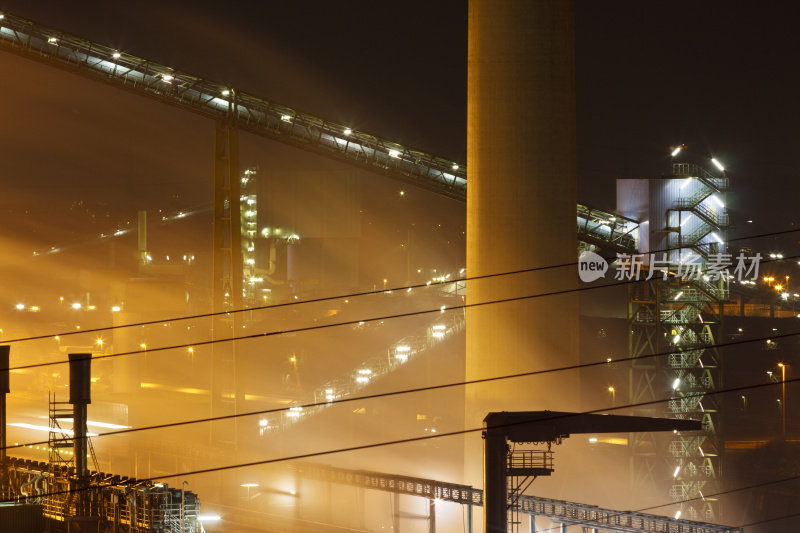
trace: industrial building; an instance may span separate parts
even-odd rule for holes
[[[256,480],[226,465],[314,453],[318,422],[331,448],[355,445],[361,435],[390,441],[392,428],[426,435],[479,427],[489,411],[516,410],[525,401],[540,409],[579,411],[630,404],[630,413],[702,421],[703,433],[674,432],[664,439],[648,433],[590,440],[564,451],[564,479],[587,467],[576,459],[590,448],[610,464],[628,463],[624,482],[634,494],[665,497],[677,507],[665,517],[518,493],[510,528],[519,531],[539,521],[611,531],[732,531],[716,497],[737,460],[725,444],[759,441],[726,433],[726,404],[718,393],[731,365],[716,346],[732,335],[722,324],[733,316],[740,332],[758,320],[794,316],[799,297],[756,279],[734,279],[735,252],[726,236],[728,176],[717,160],[672,150],[663,176],[618,180],[615,210],[578,203],[575,184],[574,93],[569,9],[545,7],[524,25],[513,8],[474,1],[468,162],[452,161],[291,109],[240,91],[6,14],[0,22],[0,50],[13,61],[32,60],[82,76],[81,82],[144,97],[207,120],[213,140],[213,203],[167,212],[142,211],[134,224],[34,252],[36,261],[77,261],[84,255],[103,255],[91,268],[77,268],[66,298],[45,283],[12,310],[18,338],[36,337],[40,331],[69,333],[33,339],[11,365],[12,390],[51,391],[47,445],[20,447],[35,438],[34,429],[8,421],[20,437],[9,451],[3,502],[19,504],[0,511],[53,522],[85,521],[110,531],[216,531],[214,522],[201,520],[197,505],[217,511],[224,527],[246,530],[316,530],[436,527],[455,528],[461,511],[481,514],[480,439],[442,445],[432,439],[389,463],[386,455],[364,453],[364,464],[349,458],[254,470]],[[76,391],[65,372],[19,367],[29,364],[51,365],[69,354],[94,354],[94,409],[120,428],[167,425],[179,419],[206,419],[178,433],[151,438],[143,433],[95,438],[94,468],[82,460],[89,441],[58,425],[65,418],[88,421],[85,397],[82,417],[64,415],[63,395]],[[471,385],[378,406],[357,399],[369,394],[599,362],[612,384],[597,397],[582,385],[598,381],[597,367],[560,378]],[[581,317],[576,258],[588,250],[608,259],[619,282],[616,318]],[[535,39],[507,30],[531,25],[554,26],[567,32],[544,54]],[[564,127],[539,129],[510,142],[496,132],[539,115]],[[205,469],[215,471],[188,492],[157,480]],[[498,72],[490,59],[511,46],[521,50],[516,72]],[[784,392],[778,413],[784,447],[788,433]],[[549,95],[520,112],[519,94]],[[713,277],[709,267],[728,254],[733,266]],[[92,488],[89,499],[70,499],[76,482]],[[401,510],[401,503],[423,502],[427,514]],[[391,504],[375,503],[372,492],[391,492]],[[746,449],[761,449],[774,437],[754,424],[764,443]],[[642,257],[636,273],[648,279],[633,283],[633,255]],[[343,512],[342,500],[356,500],[359,513]],[[247,135],[270,142],[258,149]],[[211,254],[202,238],[214,234]],[[403,215],[404,202],[418,207]]]

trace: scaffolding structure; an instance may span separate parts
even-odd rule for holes
[[[651,225],[650,249],[665,250],[651,255],[642,272],[651,279],[628,285],[629,354],[633,359],[630,374],[630,400],[632,404],[655,401],[666,395],[671,396],[665,412],[655,406],[639,409],[640,414],[702,420],[704,430],[702,434],[683,435],[679,432],[671,435],[666,455],[658,453],[661,445],[652,433],[630,435],[632,485],[634,489],[656,486],[667,475],[671,476],[670,497],[680,505],[679,514],[693,520],[714,521],[719,514],[715,498],[704,498],[703,492],[714,493],[719,490],[721,444],[720,439],[720,399],[717,395],[706,396],[720,386],[720,355],[714,345],[721,336],[723,305],[729,298],[727,273],[716,268],[725,257],[724,230],[728,223],[723,194],[728,188],[728,178],[716,176],[695,164],[674,163],[671,174],[661,181],[661,195],[650,210],[666,206],[665,213],[651,213],[651,221],[663,221],[663,225]],[[640,358],[646,355],[669,352],[668,358]],[[657,457],[667,456],[666,470]]]

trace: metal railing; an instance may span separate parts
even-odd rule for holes
[[[672,170],[674,177],[680,177],[695,178],[716,191],[722,191],[727,189],[729,185],[729,181],[727,177],[718,177],[708,171],[704,168],[694,163],[673,163]]]
[[[546,450],[514,450],[507,455],[507,462],[506,466],[508,470],[525,470],[544,469],[552,471],[554,467],[553,456],[553,452]]]
[[[679,210],[687,210],[692,212],[708,224],[718,229],[728,225],[728,214],[720,214],[710,209],[701,202],[695,202],[691,199],[679,199],[675,201],[675,208]]]

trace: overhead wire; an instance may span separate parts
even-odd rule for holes
[[[546,369],[433,385],[336,399],[323,402],[314,402],[277,408],[186,420],[136,428],[127,428],[100,433],[93,438],[133,433],[137,432],[206,423],[287,412],[295,408],[310,409],[360,401],[370,400],[423,392],[428,392],[463,386],[468,386],[506,380],[607,365],[607,360]],[[761,388],[777,386],[781,384],[792,383],[800,381],[800,377],[776,382],[763,383],[694,393],[636,404],[611,407],[596,410],[591,412],[608,412],[633,407],[638,407],[665,402],[676,399],[711,396]],[[795,332],[727,342],[704,346],[704,348],[723,348],[771,339],[791,337],[800,335],[800,331]],[[613,360],[616,363],[667,356],[675,352],[671,351]],[[23,448],[29,446],[45,444],[49,441],[40,441],[14,445],[6,445],[5,449]]]
[[[445,388],[457,386],[463,386],[480,383],[546,373],[570,370],[607,364],[607,360],[591,363],[587,363],[565,367],[516,374],[475,380],[424,387],[350,398],[344,398],[331,402],[319,402],[302,406],[305,407],[319,407],[337,403],[352,401],[361,401],[369,399]],[[701,397],[753,389],[757,388],[775,386],[779,383],[788,383],[800,381],[800,378],[773,383],[767,383],[714,391],[706,391],[695,394],[691,394],[638,404],[601,409],[595,412],[605,412],[656,403],[661,403],[675,399],[697,396]],[[380,446],[386,446],[403,442],[411,442],[454,435],[480,430],[480,427],[475,429],[424,436],[416,438],[367,445],[367,448],[361,447],[353,447],[325,452],[319,452],[286,458],[279,458],[275,460],[268,460],[268,462],[274,462],[306,458],[332,453],[341,453],[345,451],[352,451]],[[242,416],[249,416],[284,411],[289,408],[280,408],[278,409],[232,415],[187,421],[140,428],[134,428],[101,434],[101,436],[163,428],[196,423],[209,422]],[[702,348],[722,348],[726,346],[737,345],[773,339],[784,338],[798,335],[800,332],[782,334],[774,334],[767,337],[740,340],[704,346]],[[670,355],[673,351],[654,354],[649,354],[637,357],[614,359],[615,363],[637,359]],[[215,469],[204,469],[199,471],[177,474],[173,477],[184,475],[193,475],[217,470]],[[241,468],[255,464],[269,464],[260,461],[253,463],[244,463],[240,465],[229,465],[230,468]],[[342,324],[315,325],[315,327],[329,327]],[[500,303],[500,301],[493,301],[489,302],[481,302],[478,304],[495,303]],[[7,448],[22,447],[26,445],[7,446]],[[426,311],[431,312],[441,311],[441,309]],[[454,306],[449,309],[454,309],[462,306]],[[271,332],[276,335],[281,332]],[[259,334],[255,336],[262,336],[265,334]],[[513,300],[525,297],[518,297]],[[414,312],[418,314],[423,312]]]
[[[231,470],[286,462],[337,454],[385,447],[462,435],[485,431],[485,427],[478,427],[445,432],[344,447],[303,453],[280,457],[186,471],[147,477],[130,480],[129,483],[153,482],[166,479],[186,477]],[[550,423],[555,420],[563,419],[590,414],[596,414],[625,409],[629,409],[661,403],[680,398],[680,396],[629,404],[608,408],[595,409],[574,413],[561,413],[555,412],[549,417],[526,420],[520,420],[493,425],[492,428],[516,427],[525,424],[541,424]],[[699,395],[707,396],[776,385],[779,383],[768,383],[736,387],[714,391],[684,395],[683,398]],[[39,495],[46,497],[102,489],[102,485],[81,487],[66,490],[49,492]],[[755,489],[768,484],[763,482],[754,486]],[[791,478],[779,479],[775,483],[791,480]],[[0,500],[1,504],[15,500]],[[797,377],[791,382],[800,381]],[[121,480],[118,484],[125,484]]]
[[[235,336],[160,347],[150,347],[146,349],[148,353],[207,345],[279,335],[297,333],[374,321],[387,320],[442,312],[442,307],[434,309],[429,309],[361,319],[325,324],[239,336]],[[445,309],[449,311],[497,303],[505,303],[522,300],[561,295],[603,288],[617,287],[647,280],[632,279],[618,283],[601,284],[523,296],[513,297],[504,299],[451,306]],[[104,354],[98,355],[92,358],[98,360],[147,353],[140,349],[112,354]],[[38,363],[8,368],[11,370],[19,370],[65,364],[67,360]],[[501,273],[484,275],[469,279],[473,280],[530,272],[531,268]],[[54,337],[51,335],[6,340],[4,343],[21,342],[25,340],[35,340]],[[281,304],[244,310],[260,310],[290,305],[295,305],[302,302],[289,302]],[[343,298],[339,296],[305,301],[301,303],[309,303]],[[70,332],[70,334],[85,334],[97,331],[104,331],[110,328],[84,330],[80,332]],[[147,324],[163,324],[170,320],[147,321]],[[207,317],[212,315],[227,314],[231,312],[221,312],[202,315]],[[800,255],[784,257],[790,259],[800,258]],[[455,282],[440,282],[445,285]],[[800,231],[798,229],[786,231],[791,232]],[[376,292],[372,291],[364,294],[373,294]],[[376,291],[382,293],[390,290]],[[128,327],[133,325],[119,326],[117,327]],[[407,286],[396,290],[407,289]],[[767,259],[764,263],[772,261]]]
[[[299,305],[325,302],[381,294],[390,291],[398,291],[450,284],[459,281],[464,282],[506,276],[516,275],[577,265],[578,261],[572,262],[542,266],[474,276],[468,276],[451,281],[441,281],[402,286],[330,296],[259,306],[171,317],[155,320],[151,320],[79,330],[74,330],[7,339],[2,342],[8,344],[40,340],[64,336],[70,336],[144,326],[229,315],[253,311],[259,311],[289,307]],[[799,228],[733,238],[725,242],[731,242],[772,237],[799,232]],[[663,253],[684,249],[676,247],[646,252],[650,254]],[[582,287],[577,290],[590,290],[605,287],[601,286]],[[763,258],[763,265],[780,259]],[[789,259],[800,258],[800,255],[784,257],[783,259]],[[629,280],[623,283],[634,283],[642,280]],[[607,260],[616,259],[611,257],[603,257]]]
[[[194,346],[218,342],[223,342],[246,339],[333,327],[343,325],[349,325],[359,322],[397,318],[437,312],[441,312],[441,308],[369,318],[362,320],[312,326],[290,330],[269,332],[226,339],[221,339],[150,349],[149,352]],[[549,372],[553,372],[598,365],[608,363],[604,361],[600,362],[527,373],[474,380],[467,382],[438,385],[431,388],[422,388],[343,399],[335,401],[338,403],[342,401],[354,401],[368,399],[390,395],[410,393],[456,386],[463,386],[471,384]],[[138,325],[159,324],[166,322],[196,318],[202,318],[216,315],[229,314],[250,310],[261,310],[314,302],[335,300],[363,295],[376,294],[386,292],[387,288],[379,291],[371,291],[349,295],[341,295],[268,306],[228,311],[168,319],[164,319],[118,326],[117,327],[130,327]],[[525,296],[448,307],[449,310],[462,309],[473,306],[493,304],[532,298],[570,293],[589,289],[610,287],[622,285],[641,280],[630,280],[622,283],[606,284]],[[457,280],[455,281],[464,281],[515,274],[573,265],[577,263],[560,264],[495,274],[492,274]],[[758,341],[758,340],[773,339],[797,335],[798,333],[773,335],[762,338],[745,340],[706,346],[702,348],[712,348]],[[703,392],[703,396],[762,386],[770,386],[776,384],[770,383],[750,387],[730,389],[731,390]],[[668,355],[673,351],[660,354],[649,354],[644,356],[615,359],[614,362],[620,362],[649,357]],[[149,429],[157,429],[163,427],[169,427],[173,424],[160,425],[142,428],[132,428],[128,430],[122,430],[118,433],[124,433],[132,431],[143,431]],[[141,351],[135,351],[97,356],[96,359],[145,353]],[[201,419],[176,423],[176,425],[183,425],[193,423],[207,422],[225,418],[214,417],[207,419]],[[6,342],[19,342],[52,337],[52,335],[43,335],[41,336],[18,339],[13,339]],[[248,413],[243,413],[239,416],[249,416],[287,410],[284,408],[280,409]],[[48,366],[54,364],[59,364],[63,362],[52,362],[11,368],[13,369],[32,368],[39,366]],[[67,334],[78,334],[115,329],[115,327],[109,328],[100,328],[78,332],[67,332]],[[749,239],[780,234],[790,233],[798,230],[787,231],[740,238]],[[308,404],[309,407],[328,405],[332,402]],[[410,288],[406,286],[390,290],[400,290]],[[430,286],[427,284],[410,287],[413,288]],[[451,434],[441,434],[434,437],[448,436]],[[101,435],[115,434],[119,432],[109,432]],[[437,283],[445,284],[454,283],[451,281]],[[761,264],[772,262],[767,259]],[[785,382],[793,382],[797,380],[786,380]],[[795,257],[786,257],[790,259]],[[620,406],[624,408],[629,406]],[[607,411],[611,409],[603,409]]]
[[[625,285],[641,280],[631,280],[620,282],[559,290],[529,295],[517,296],[481,302],[466,303],[450,306],[443,309],[441,307],[373,317],[366,317],[357,319],[279,330],[186,343],[121,352],[110,354],[102,354],[93,356],[93,360],[101,360],[134,355],[140,355],[148,353],[224,343],[300,333],[343,326],[354,325],[369,322],[382,321],[436,313],[449,312],[476,307],[575,293],[590,289],[605,288]],[[69,360],[59,360],[16,366],[9,366],[9,370],[21,370],[67,364]]]
[[[653,505],[636,509],[632,511],[622,511],[610,514],[605,517],[605,521],[617,516],[623,516],[631,512],[638,513],[644,512],[675,505],[724,496],[739,492],[761,488],[786,482],[800,480],[800,474],[786,477],[743,486],[742,486],[692,498],[688,498],[658,505]],[[800,517],[800,512],[795,514],[766,519],[756,522],[740,525],[735,527],[742,528],[787,518]],[[534,533],[543,533],[560,530],[560,525],[556,525],[546,528],[539,529]],[[595,524],[597,522],[585,522],[575,519],[576,522],[588,525]]]

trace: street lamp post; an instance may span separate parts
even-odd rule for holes
[[[611,407],[614,408],[615,406],[615,389],[613,386],[611,386],[607,388],[610,393],[611,395]]]

